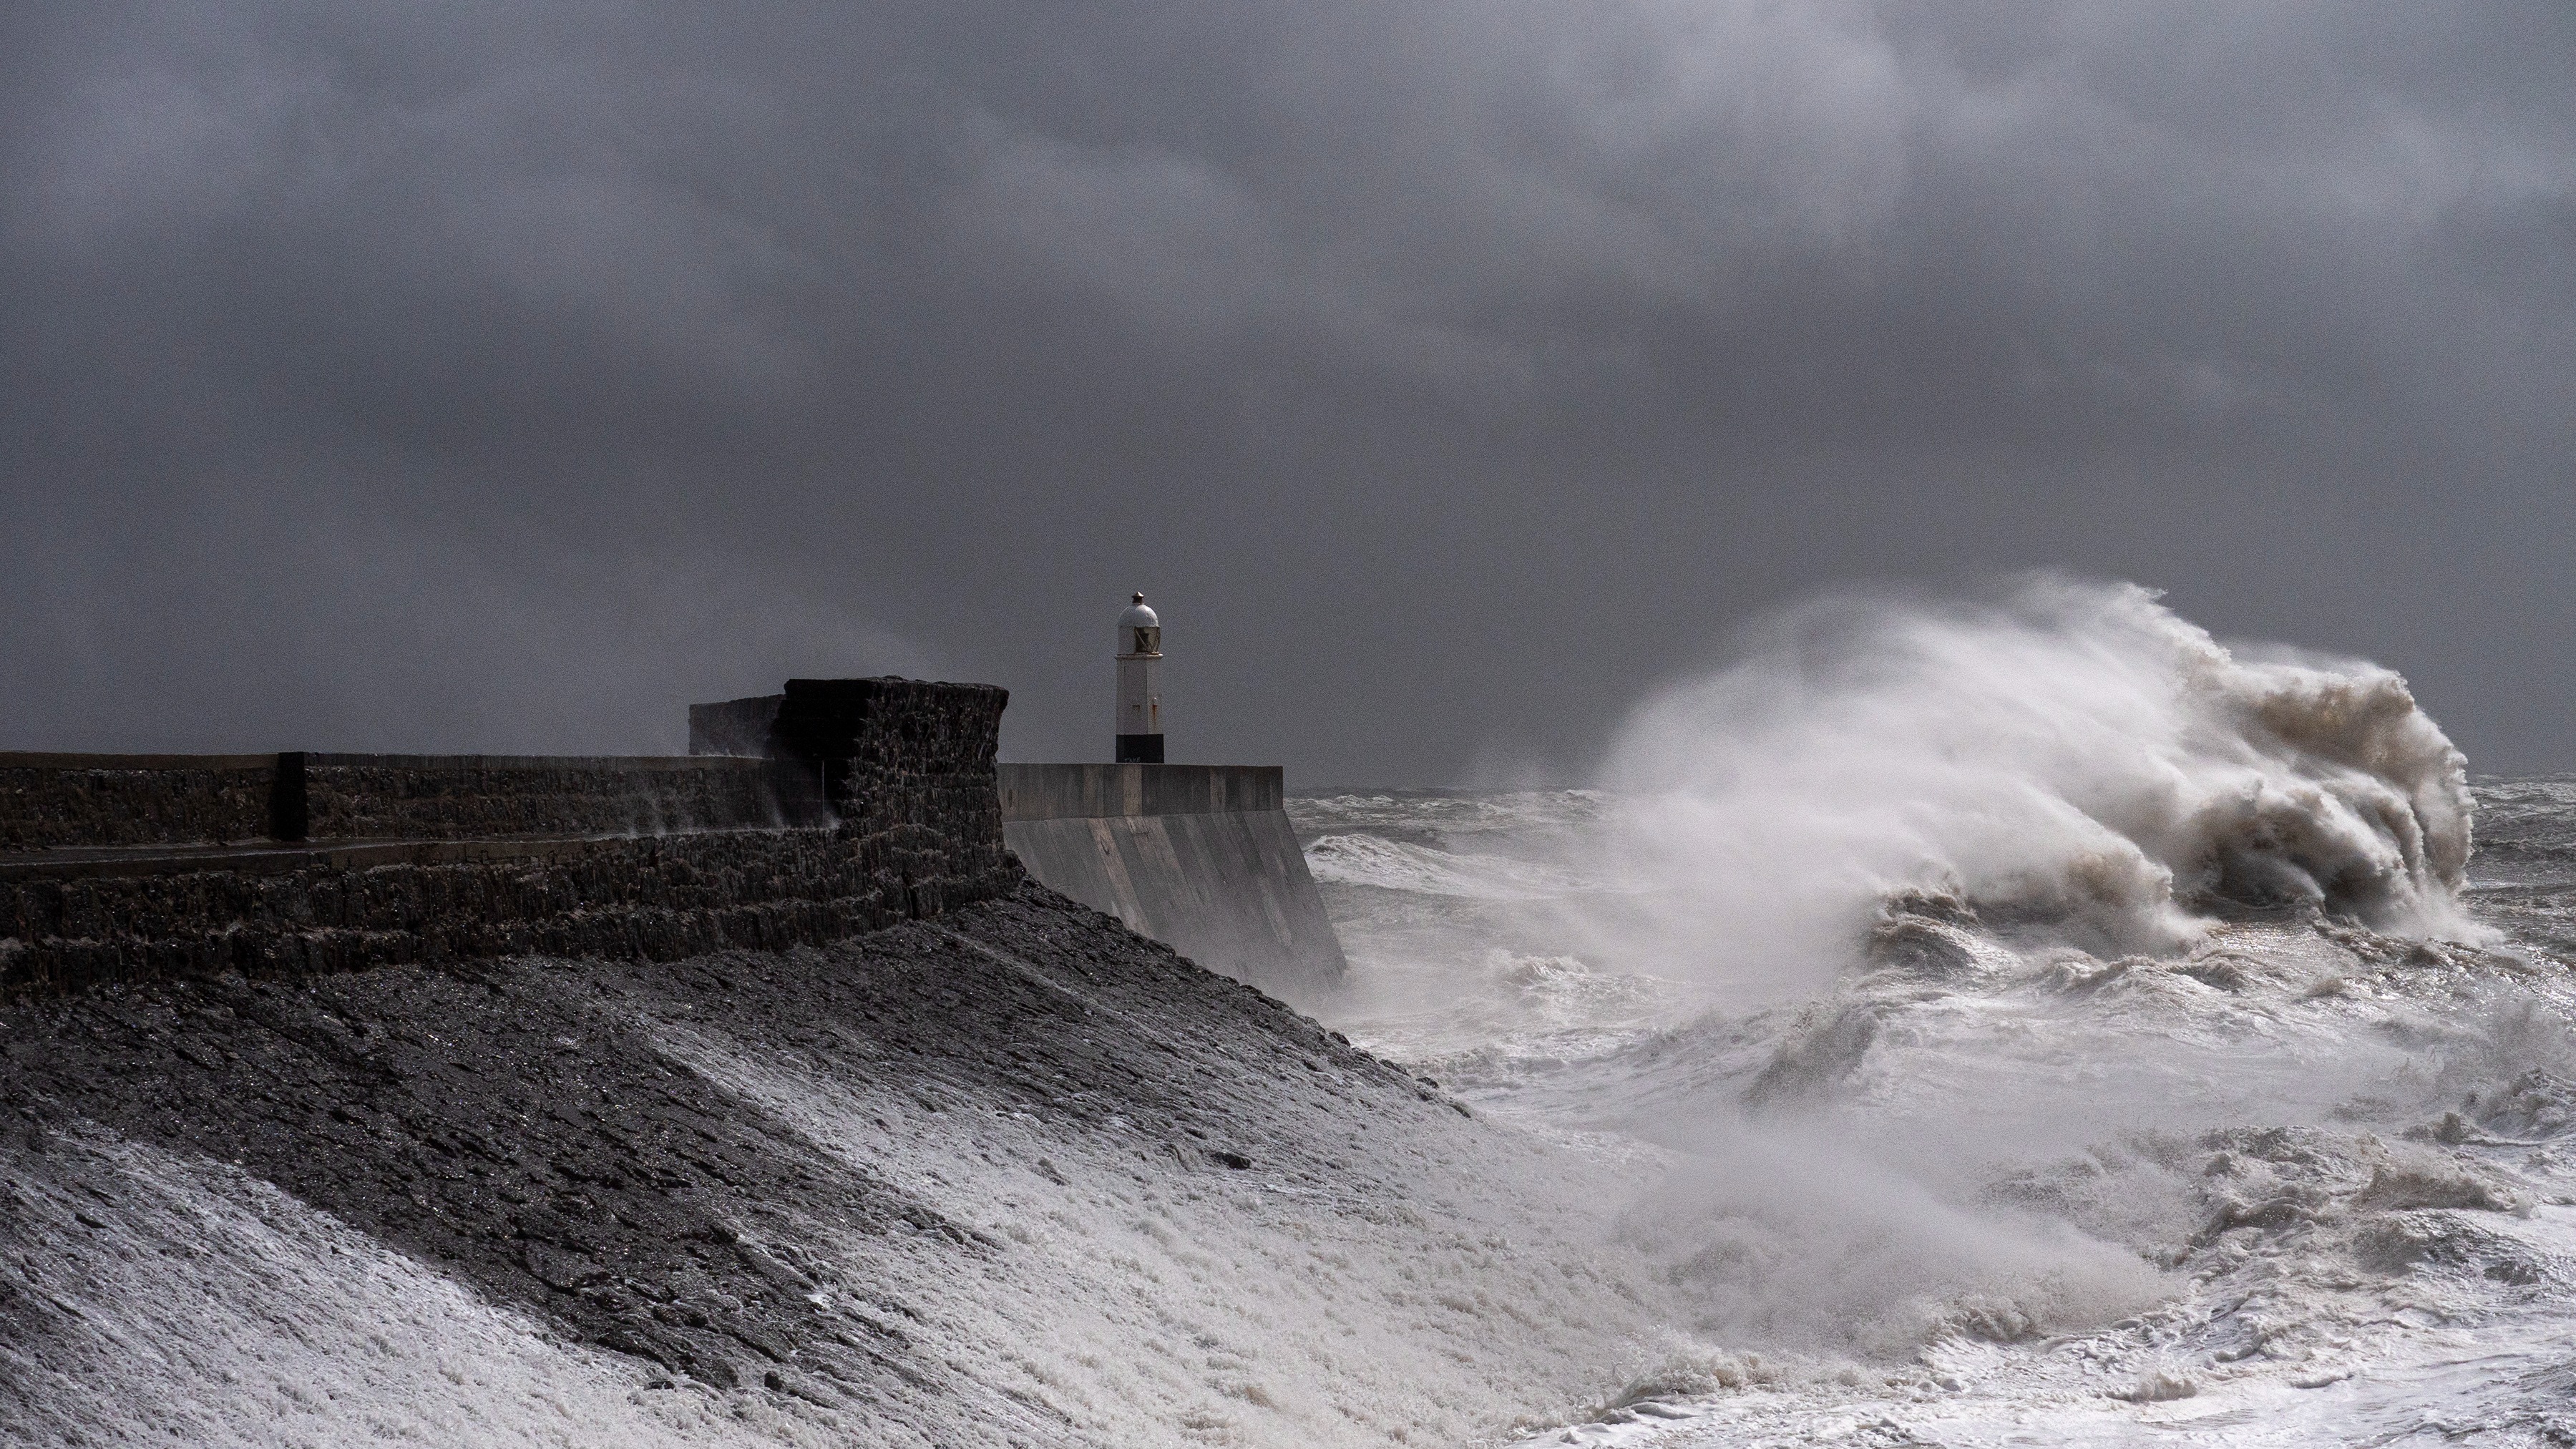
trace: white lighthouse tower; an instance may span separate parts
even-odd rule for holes
[[[1156,612],[1145,604],[1145,597],[1140,591],[1118,620],[1116,762],[1164,764],[1165,758],[1158,683],[1161,648],[1161,630]]]

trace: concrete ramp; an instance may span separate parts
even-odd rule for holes
[[[1276,993],[1296,993],[1337,985],[1347,966],[1285,813],[1281,768],[1128,764],[1000,764],[998,770],[1004,841],[1039,882],[1126,923],[1213,970]]]

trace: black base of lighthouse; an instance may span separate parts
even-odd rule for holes
[[[1140,763],[1165,764],[1164,736],[1160,734],[1119,734],[1117,740],[1115,760],[1119,763]]]

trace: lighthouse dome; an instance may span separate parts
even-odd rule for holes
[[[1156,612],[1145,604],[1143,593],[1135,593],[1130,607],[1119,618],[1119,627],[1123,631],[1141,627],[1159,627],[1159,620]]]

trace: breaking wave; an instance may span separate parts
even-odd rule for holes
[[[1655,696],[1632,716],[1609,754],[1602,781],[1626,800],[1623,864],[1672,903],[1653,935],[1668,941],[1679,922],[1711,961],[1832,964],[1890,895],[1952,897],[1994,924],[2044,925],[2090,950],[2175,952],[2203,938],[2213,920],[2257,910],[2309,907],[2389,934],[2467,940],[2479,934],[2457,903],[2472,838],[2465,761],[2396,673],[2372,664],[2276,650],[2231,649],[2165,608],[2148,589],[2046,576],[2027,579],[1996,598],[1967,604],[1849,598],[1807,605],[1759,628],[1738,663]]]
[[[1703,1445],[1834,1440],[1874,1423],[1891,1443],[2097,1442],[2194,1423],[2223,1443],[2390,1441],[2463,1416],[2563,1428],[2547,1387],[2499,1386],[2466,1365],[2504,1363],[2517,1376],[2563,1359],[2562,1284],[2576,1281],[2576,1185],[2560,1155],[2575,1115],[2576,785],[2487,781],[2474,801],[2462,757],[2395,672],[2364,662],[2217,641],[2139,588],[2040,575],[1973,600],[1834,599],[1787,612],[1748,634],[1733,662],[1663,690],[1632,713],[1582,796],[1500,792],[1481,800],[1306,801],[1300,819],[1358,981],[1336,1020],[1478,1106],[1595,1151],[1629,1196],[1618,1232],[1677,1306],[1681,1354],[1542,1443]],[[1503,890],[1484,862],[1562,866],[1568,890]],[[2476,803],[2502,856],[2467,878]]]

